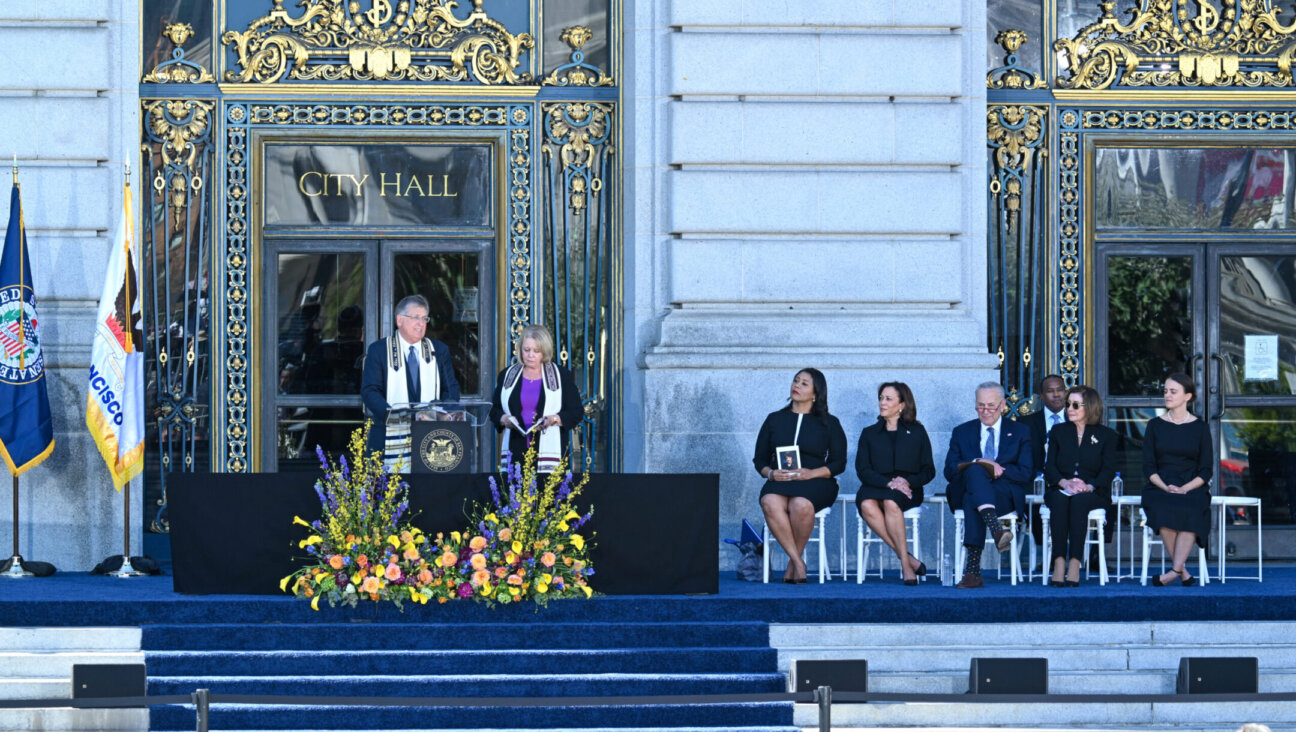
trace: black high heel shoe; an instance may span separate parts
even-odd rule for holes
[[[1053,588],[1061,588],[1066,586],[1065,580],[1054,580],[1050,579],[1049,586]]]
[[[1193,587],[1197,582],[1197,578],[1193,576],[1187,575],[1186,570],[1179,570],[1179,574],[1181,579],[1181,585],[1185,587]]]
[[[914,579],[903,579],[903,585],[913,587],[918,586],[919,582],[915,577]]]
[[[927,569],[926,564],[920,561],[919,566],[915,570],[915,574],[920,577],[923,577],[927,575]]]
[[[1152,582],[1153,586],[1160,587],[1168,586],[1169,585],[1161,580],[1161,575],[1157,574],[1152,578]]]

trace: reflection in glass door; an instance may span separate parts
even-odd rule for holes
[[[1266,526],[1296,524],[1296,300],[1296,259],[1283,244],[1216,244],[1098,245],[1095,355],[1097,387],[1107,398],[1108,423],[1122,435],[1121,468],[1128,487],[1137,490],[1145,483],[1141,462],[1142,435],[1146,421],[1162,413],[1161,383],[1169,373],[1185,372],[1197,382],[1196,415],[1210,421],[1219,459],[1212,494],[1261,497]],[[1253,508],[1227,513],[1229,546],[1221,548],[1232,556],[1255,556],[1255,534],[1240,529],[1256,523]],[[1296,553],[1266,538],[1267,557]]]

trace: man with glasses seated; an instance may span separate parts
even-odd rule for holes
[[[984,382],[977,387],[975,404],[978,418],[959,425],[952,431],[944,469],[950,511],[962,509],[965,517],[963,542],[967,549],[965,569],[959,588],[983,588],[980,564],[987,530],[991,532],[1000,553],[1011,546],[1012,532],[1002,526],[998,516],[1014,511],[1025,517],[1027,488],[1033,477],[1030,431],[1026,425],[1003,419],[1005,396],[1002,386],[996,382]]]
[[[373,423],[369,436],[368,450],[383,452],[385,461],[392,467],[407,452],[409,433],[387,435],[386,420],[392,406],[441,400],[454,401],[459,400],[459,386],[455,377],[448,345],[438,340],[425,338],[429,309],[428,301],[420,295],[410,295],[400,300],[395,309],[396,332],[369,345],[366,354],[362,377],[361,396]]]

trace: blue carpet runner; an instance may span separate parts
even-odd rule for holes
[[[710,622],[521,623],[501,613],[501,622],[440,623],[346,622],[295,624],[144,625],[142,638],[151,695],[188,694],[201,687],[215,694],[268,694],[292,696],[481,697],[620,696],[775,693],[786,691],[786,677],[776,671],[777,653],[768,645],[768,623],[756,621]],[[290,707],[216,704],[212,708],[212,730],[593,729],[642,728],[792,732],[792,704],[776,702],[669,706],[419,708],[398,706]],[[194,730],[193,707],[165,706],[151,709],[151,730]]]

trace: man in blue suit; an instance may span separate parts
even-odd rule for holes
[[[1002,552],[1010,546],[1013,534],[1001,525],[998,516],[1014,511],[1024,517],[1026,506],[1026,491],[1033,477],[1032,449],[1030,431],[1026,425],[1003,419],[1005,396],[1002,386],[996,382],[985,382],[978,386],[976,392],[977,419],[958,425],[952,432],[944,469],[947,486],[948,505],[951,511],[962,509],[965,517],[963,541],[968,550],[963,578],[958,585],[960,589],[984,587],[980,567],[986,530],[991,532],[998,550]]]

